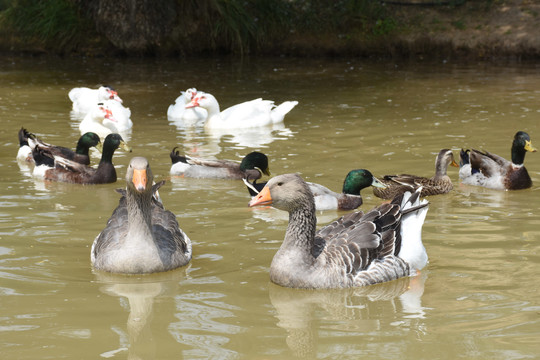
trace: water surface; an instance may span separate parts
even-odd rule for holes
[[[369,63],[354,60],[252,59],[242,64],[202,59],[187,62],[166,60],[4,58],[0,67],[1,169],[0,216],[0,347],[4,358],[21,359],[126,358],[161,359],[208,359],[357,358],[362,357],[391,359],[456,358],[534,359],[540,351],[540,295],[537,287],[540,276],[540,220],[537,214],[540,197],[540,154],[528,153],[525,161],[535,185],[532,189],[512,192],[496,191],[459,184],[456,168],[448,169],[456,189],[448,195],[432,197],[422,237],[431,261],[420,276],[362,289],[315,291],[285,289],[268,282],[269,265],[284,236],[288,215],[272,208],[247,208],[249,197],[241,182],[169,178],[169,153],[174,146],[191,155],[238,160],[254,149],[268,154],[272,173],[299,172],[307,179],[340,191],[345,173],[354,168],[367,168],[377,175],[404,173],[432,176],[436,154],[442,149],[481,148],[508,157],[514,132],[526,130],[539,148],[540,72],[537,66],[523,64],[506,66],[484,65]],[[125,169],[132,155],[148,157],[157,180],[170,180],[160,191],[165,207],[176,214],[181,226],[193,241],[194,259],[189,266],[168,273],[145,276],[120,276],[93,272],[89,263],[90,246],[119,201],[115,188],[124,186]],[[16,162],[17,132],[22,125],[50,143],[74,146],[79,136],[76,120],[70,117],[71,104],[66,94],[72,87],[108,84],[116,88],[132,112],[134,127],[129,137],[133,153],[117,152],[114,159],[120,180],[115,184],[92,186],[46,183],[34,179]],[[300,104],[286,117],[284,126],[247,133],[207,133],[199,129],[187,129],[167,120],[166,110],[182,90],[193,86],[215,95],[223,107],[260,97],[277,101],[298,100]],[[336,210],[318,213],[320,226],[341,215]],[[366,188],[364,210],[381,203]]]

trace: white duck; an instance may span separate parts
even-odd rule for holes
[[[102,86],[97,89],[91,89],[87,87],[80,87],[71,89],[68,95],[71,101],[73,102],[72,107],[73,111],[83,116],[93,109],[95,104],[109,100],[115,100],[121,104],[122,100],[116,91],[107,86]]]
[[[133,127],[133,123],[130,118],[131,114],[130,109],[125,107],[119,102],[115,100],[108,100],[103,103],[106,108],[111,111],[112,115],[112,121],[110,118],[106,118],[103,122],[105,126],[109,127],[116,130],[115,132],[121,133],[127,131]]]
[[[213,95],[206,93],[198,93],[194,99],[185,107],[190,108],[198,107],[206,109],[208,113],[208,118],[205,124],[206,128],[220,129],[225,128],[249,128],[269,125],[283,122],[284,116],[295,107],[299,103],[296,101],[288,101],[284,102],[278,106],[275,106],[274,101],[261,99],[261,98],[249,101],[232,106],[220,112],[219,104]]]
[[[204,108],[198,107],[186,108],[186,105],[190,103],[197,94],[197,90],[194,88],[190,88],[185,91],[186,92],[182,91],[180,96],[175,100],[175,104],[170,105],[168,109],[167,114],[169,120],[174,121],[179,121],[186,125],[193,125],[199,122],[202,122],[206,120],[208,116],[208,112]]]
[[[120,132],[116,127],[117,120],[113,117],[111,110],[106,107],[103,103],[98,103],[100,104],[95,105],[91,111],[87,114],[79,125],[79,129],[82,134],[89,132],[96,133],[100,138],[104,138],[108,135],[112,133],[118,133]]]

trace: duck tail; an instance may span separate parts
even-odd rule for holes
[[[44,149],[43,150],[40,146],[36,146],[32,151],[32,156],[34,160],[36,166],[44,165],[50,167],[54,167],[55,165],[54,157],[52,157],[50,153]]]
[[[298,103],[298,101],[286,101],[281,104],[273,109],[272,108],[271,114],[272,122],[275,123],[283,122],[284,116],[294,108]]]
[[[21,127],[21,128],[19,131],[18,135],[20,147],[25,146],[30,146],[29,142],[29,138],[31,140],[35,140],[35,135],[27,131],[25,128]]]
[[[401,208],[402,213],[400,234],[401,240],[401,244],[398,256],[404,260],[409,264],[411,271],[411,275],[415,275],[416,271],[421,269],[428,263],[428,257],[422,242],[422,229],[427,213],[429,204],[427,200],[420,200],[420,195],[422,188],[420,187],[414,193],[406,192],[402,195]]]
[[[466,149],[468,150],[461,149],[460,154],[460,167],[462,167],[465,165],[470,164],[470,160],[469,155],[470,150]]]
[[[174,147],[171,152],[170,155],[170,157],[173,165],[179,162],[187,163],[187,158],[184,156],[180,155],[179,151],[175,150],[179,147]]]

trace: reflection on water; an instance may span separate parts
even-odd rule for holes
[[[349,169],[367,168],[376,176],[395,173],[432,174],[434,155],[442,148],[458,149],[473,147],[506,156],[516,130],[528,131],[534,144],[540,137],[538,127],[540,76],[536,64],[483,65],[376,63],[338,59],[248,59],[243,63],[205,59],[187,62],[158,59],[70,59],[10,58],[0,64],[1,167],[0,218],[0,347],[4,358],[22,359],[49,358],[233,358],[391,358],[398,359],[445,358],[535,358],[538,354],[540,296],[533,281],[540,277],[540,222],[537,205],[540,201],[540,154],[528,154],[525,163],[535,184],[531,190],[505,192],[460,185],[456,169],[448,169],[455,189],[447,195],[432,197],[422,236],[430,260],[423,278],[406,279],[365,289],[310,291],[278,288],[269,282],[269,265],[283,239],[288,221],[288,213],[271,208],[248,208],[249,195],[243,182],[170,177],[170,151],[176,146],[191,156],[238,160],[254,149],[268,154],[272,175],[295,172],[310,180],[336,190]],[[121,183],[89,186],[44,182],[31,177],[31,167],[17,164],[18,132],[22,125],[50,143],[74,147],[79,137],[78,120],[70,117],[71,103],[66,94],[72,87],[95,86],[97,82],[113,85],[131,111],[133,126],[130,136],[131,154],[116,150],[113,161],[121,180],[132,156],[148,157],[157,181],[168,180],[159,193],[166,207],[177,215],[181,227],[192,237],[194,256],[190,268],[153,277],[118,277],[92,273],[89,256],[92,240],[102,230],[119,200],[115,188],[126,186]],[[217,96],[223,108],[257,97],[300,101],[281,126],[243,131],[211,133],[200,127],[183,127],[168,120],[166,110],[180,92],[192,86],[203,88]],[[342,215],[340,211],[317,212],[319,228]],[[381,203],[369,189],[364,189],[362,211]],[[96,165],[101,155],[92,151],[92,163]]]
[[[182,274],[185,274],[186,268],[176,270],[164,273],[140,277],[134,276],[119,275],[100,272],[96,272],[97,281],[101,284],[100,291],[108,295],[127,299],[127,303],[121,301],[120,304],[124,306],[129,313],[126,326],[127,334],[120,328],[112,329],[119,335],[119,347],[100,354],[104,358],[114,357],[117,353],[127,351],[128,353],[128,359],[151,359],[156,358],[156,342],[152,333],[151,324],[154,305],[156,298],[164,293],[168,284],[172,280],[178,282],[183,278]]]
[[[425,318],[425,309],[421,304],[421,297],[424,291],[424,286],[427,276],[423,273],[414,278],[404,278],[388,283],[363,288],[327,290],[301,290],[284,288],[273,284],[269,286],[270,300],[276,311],[276,315],[279,320],[278,325],[287,331],[286,343],[296,357],[309,358],[314,358],[318,352],[322,341],[327,344],[333,343],[331,337],[338,337],[345,333],[355,336],[362,337],[382,330],[383,326],[380,319],[393,319],[392,326],[421,334],[425,331],[425,324],[420,320]],[[387,346],[403,346],[398,343],[388,343]],[[319,321],[325,324],[318,326],[314,323]],[[322,310],[321,315],[314,315]],[[342,356],[349,355],[345,352]]]

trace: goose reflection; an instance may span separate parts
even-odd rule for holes
[[[287,334],[286,342],[295,357],[306,358],[316,358],[321,319],[327,324],[323,327],[326,334],[334,330],[338,333],[349,332],[356,334],[370,334],[374,331],[380,331],[383,325],[381,319],[394,319],[390,324],[414,331],[423,332],[423,324],[422,320],[425,316],[425,308],[421,305],[421,300],[427,275],[423,272],[411,278],[402,278],[390,282],[358,288],[321,290],[307,290],[286,288],[270,283],[269,290],[270,301],[276,310],[277,325],[286,330]],[[321,308],[327,315],[320,316]]]
[[[167,292],[168,284],[178,284],[185,276],[187,269],[183,268],[177,270],[156,274],[141,276],[128,276],[108,273],[96,272],[96,276],[98,281],[103,284],[99,289],[104,293],[111,296],[127,298],[129,307],[129,313],[127,321],[127,336],[123,336],[122,331],[118,330],[120,337],[120,344],[119,348],[108,351],[101,356],[104,357],[111,357],[120,352],[128,351],[128,359],[151,359],[156,357],[156,345],[152,334],[150,325],[152,320],[153,308],[155,298]]]

